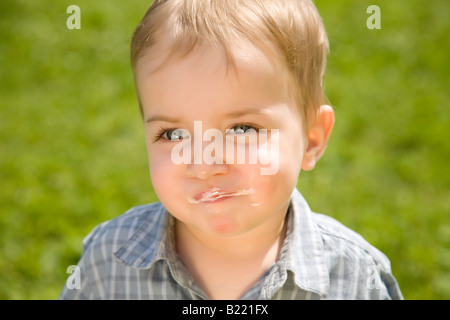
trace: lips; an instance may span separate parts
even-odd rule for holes
[[[244,189],[232,190],[232,191],[220,189],[215,187],[199,193],[192,198],[187,199],[189,202],[194,204],[201,203],[209,203],[214,202],[220,199],[225,198],[236,197],[248,195],[254,192],[253,188],[248,189]]]

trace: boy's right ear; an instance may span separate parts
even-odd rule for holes
[[[307,144],[304,153],[302,161],[302,170],[308,171],[313,169],[320,158],[323,154],[325,150],[334,125],[335,119],[334,111],[332,107],[328,105],[324,105],[320,107],[319,112],[317,116],[313,125],[308,129],[307,133]]]

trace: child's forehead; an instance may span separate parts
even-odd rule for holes
[[[198,72],[216,72],[223,71],[227,76],[231,74],[238,77],[244,73],[252,73],[259,76],[267,76],[281,80],[288,74],[287,69],[283,65],[275,49],[270,52],[264,52],[259,48],[252,44],[240,41],[235,43],[230,53],[218,44],[204,43],[199,43],[184,52],[183,50],[173,51],[167,44],[163,44],[148,51],[139,58],[136,64],[136,71],[138,78],[147,77],[157,74],[163,74],[169,72],[182,65],[185,68],[189,68]]]
[[[289,100],[287,88],[280,74],[282,74],[262,52],[252,47],[242,47],[235,51],[234,59],[235,65],[226,66],[226,57],[222,50],[216,47],[200,46],[191,51],[188,55],[166,62],[164,66],[155,71],[157,64],[149,58],[143,57],[137,64],[137,86],[144,108],[150,108],[159,112],[163,109],[166,113],[177,114],[180,110],[184,113],[188,109],[191,114],[195,113],[194,109],[202,110],[201,114],[206,117],[205,112],[202,108],[210,105],[221,106],[214,112],[218,114],[222,112],[249,113],[242,110],[252,108],[257,109]]]

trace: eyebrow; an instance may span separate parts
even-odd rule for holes
[[[171,123],[175,123],[179,122],[179,120],[175,118],[170,117],[162,115],[154,115],[156,116],[149,117],[146,121],[147,123],[159,121],[167,122]]]
[[[224,117],[229,118],[234,118],[247,115],[258,115],[269,116],[269,114],[270,112],[264,109],[260,108],[247,108],[249,109],[240,110],[229,113]]]
[[[247,109],[230,112],[223,117],[228,118],[235,118],[247,115],[258,115],[269,116],[269,112],[263,109],[257,108],[251,108]],[[146,121],[147,123],[159,121],[164,122],[175,123],[180,122],[179,119],[168,116],[162,115],[157,115],[149,117]]]

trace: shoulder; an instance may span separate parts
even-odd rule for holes
[[[313,219],[315,220],[322,238],[324,250],[328,263],[330,282],[330,287],[329,298],[348,299],[403,299],[402,295],[397,282],[391,271],[391,265],[389,260],[382,252],[365,240],[362,236],[331,217],[321,214],[313,213]]]
[[[364,261],[371,265],[375,264],[386,270],[390,270],[390,262],[384,254],[369,243],[359,234],[331,217],[323,214],[313,212],[304,198],[298,190],[294,189],[292,196],[292,207],[294,212],[296,212],[298,232],[304,234],[309,234],[308,239],[303,239],[310,241],[311,238],[321,239],[319,247],[323,247],[324,252],[332,265],[334,261],[342,261],[345,259],[350,262],[352,259],[356,264]]]
[[[86,250],[91,247],[103,246],[112,246],[111,250],[116,250],[118,246],[119,246],[130,238],[136,231],[136,230],[144,226],[154,225],[157,227],[165,210],[163,206],[159,201],[154,203],[133,207],[121,215],[113,219],[104,222],[96,226],[83,240],[83,248]]]
[[[76,290],[72,290],[66,286],[60,296],[60,299],[101,299],[108,298],[115,292],[114,285],[123,283],[123,279],[127,274],[124,265],[118,262],[114,257],[114,253],[126,243],[131,242],[133,245],[139,242],[134,238],[140,238],[142,234],[147,234],[151,235],[161,228],[160,222],[166,211],[160,203],[154,203],[133,207],[118,217],[102,223],[97,226],[87,235],[83,241],[83,253],[77,265],[79,268],[81,276],[81,282],[80,287]]]
[[[386,270],[390,270],[390,263],[388,258],[379,250],[362,237],[362,236],[353,230],[347,227],[340,222],[329,216],[317,213],[313,213],[313,217],[320,231],[324,243],[329,250],[333,250],[342,254],[346,254],[346,258],[352,257],[347,253],[352,252],[358,255],[353,255],[354,259],[369,259],[368,263],[374,264]]]

